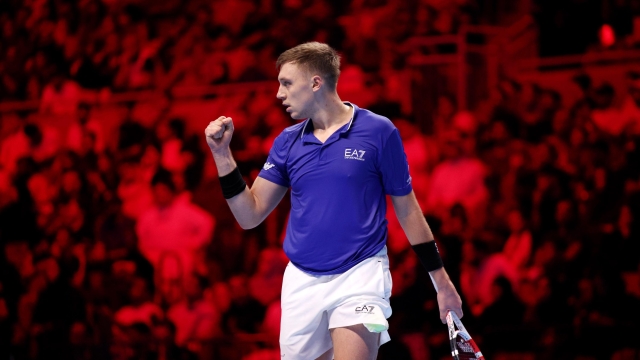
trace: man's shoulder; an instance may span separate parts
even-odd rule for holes
[[[381,130],[392,131],[397,128],[390,119],[386,117],[373,112],[367,109],[361,108],[357,108],[356,119],[354,120],[359,121],[366,122],[368,128],[378,131]]]
[[[287,127],[283,130],[281,134],[299,133],[299,132],[303,130],[304,127],[308,120],[308,119]]]
[[[364,117],[373,121],[377,121],[381,123],[388,124],[392,124],[391,120],[388,118],[384,116],[367,109],[359,107],[356,107],[356,113],[357,117]]]
[[[291,126],[285,128],[274,140],[274,147],[277,143],[278,146],[275,148],[282,148],[286,143],[290,143],[293,140],[300,137],[302,131],[304,131],[304,128],[308,120],[305,120],[301,122]]]

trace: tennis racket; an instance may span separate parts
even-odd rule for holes
[[[453,359],[457,360],[472,359],[479,359],[483,360],[485,359],[480,350],[465,328],[461,321],[455,312],[449,310],[447,313],[446,319],[448,327],[451,350]]]

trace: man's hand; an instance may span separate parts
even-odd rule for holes
[[[439,308],[440,318],[443,324],[446,323],[446,319],[447,311],[451,310],[457,314],[459,318],[463,317],[462,307],[462,302],[460,297],[455,288],[451,282],[450,282],[444,286],[438,287],[437,299]]]
[[[217,120],[211,121],[205,130],[205,134],[208,145],[212,153],[214,153],[228,149],[234,129],[233,123],[230,117],[221,116]]]

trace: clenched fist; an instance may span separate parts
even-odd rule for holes
[[[232,119],[229,117],[222,116],[217,119],[209,123],[205,130],[206,141],[211,151],[214,152],[228,148],[234,129]]]

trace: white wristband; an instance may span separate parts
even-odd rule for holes
[[[430,278],[436,291],[437,292],[438,292],[438,288],[434,279],[433,276],[429,273]]]

